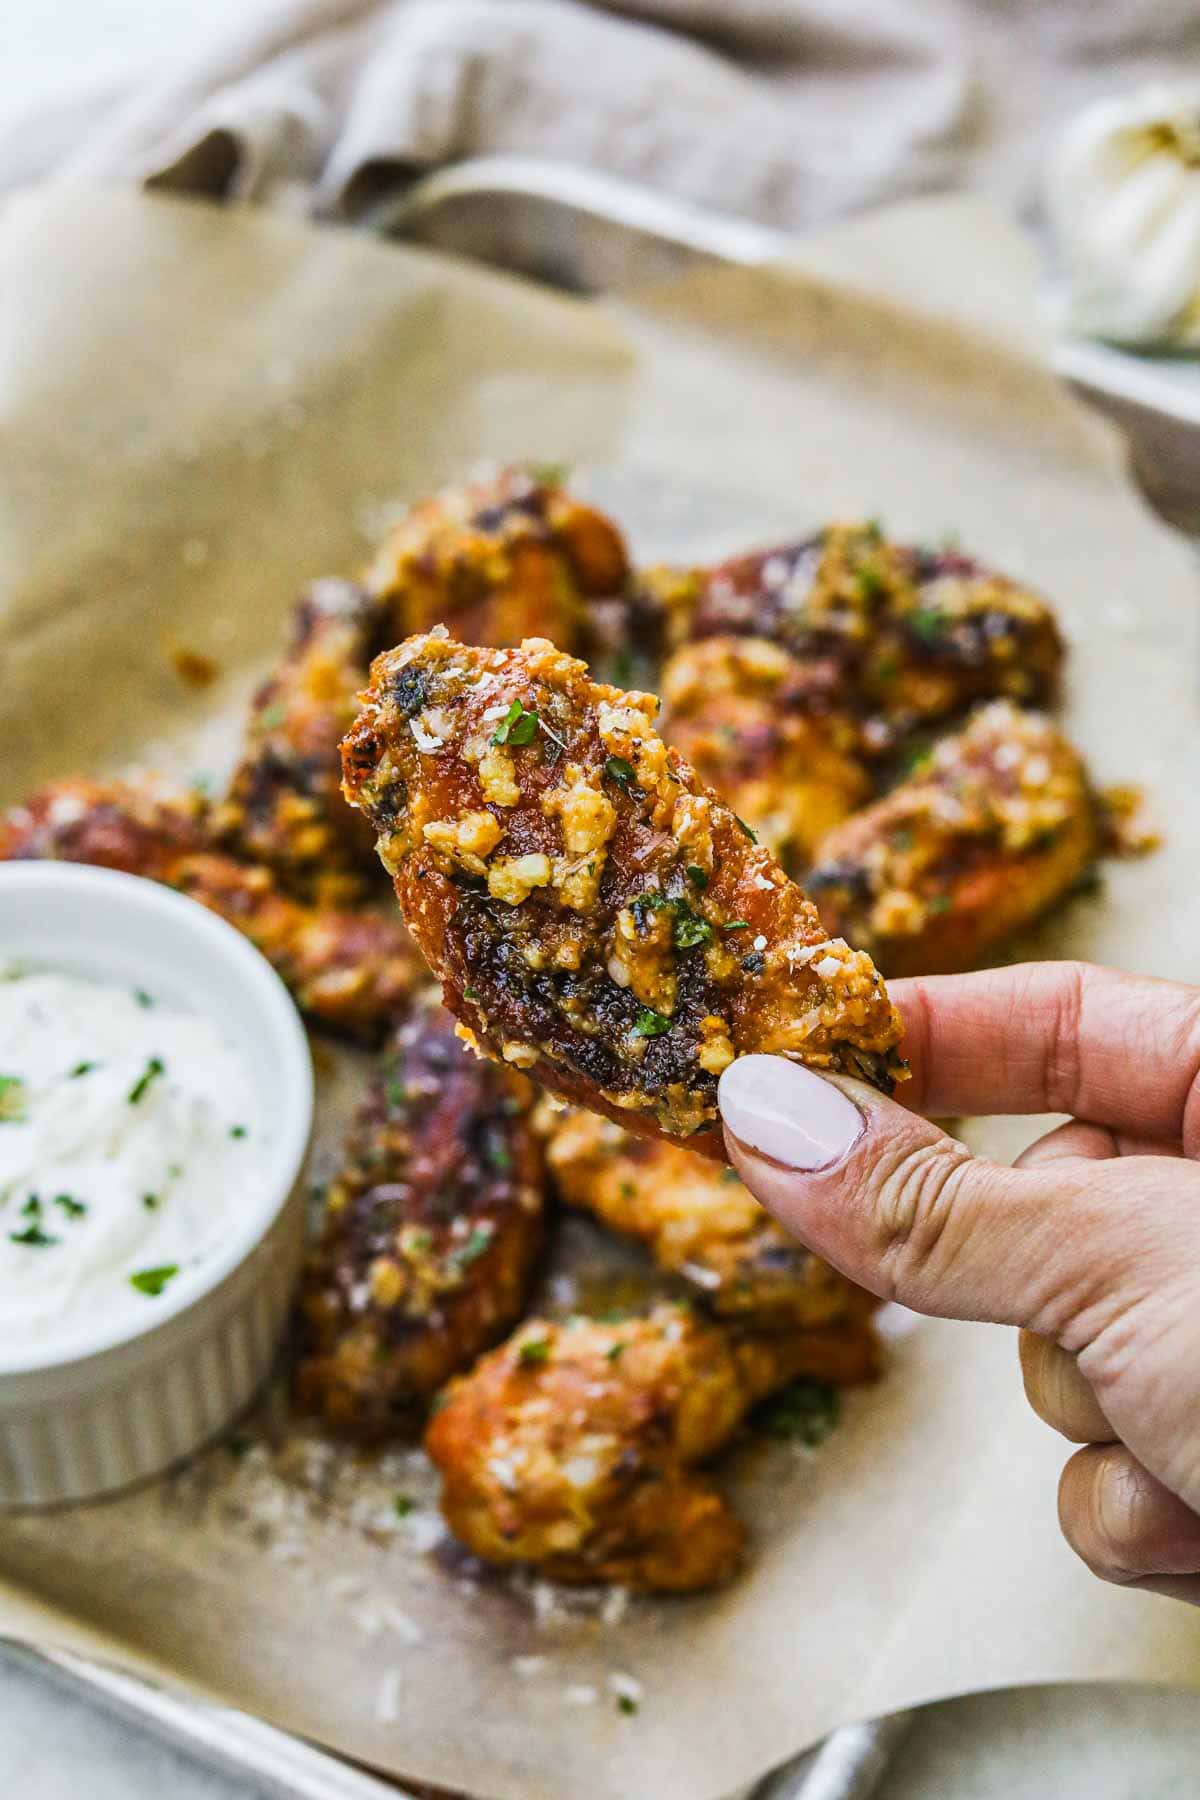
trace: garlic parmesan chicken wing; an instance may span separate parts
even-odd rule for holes
[[[214,808],[213,829],[219,841],[241,859],[268,865],[286,888],[301,898],[339,905],[360,899],[377,867],[372,836],[361,816],[348,807],[341,793],[339,741],[355,717],[357,692],[365,685],[372,653],[380,638],[381,606],[361,589],[341,580],[325,579],[314,583],[294,609],[290,642],[277,668],[255,695],[247,727],[245,747],[226,797]]]
[[[809,540],[733,559],[706,572],[691,621],[695,636],[747,633],[778,641],[840,688],[844,700],[864,715],[864,747],[877,753],[889,752],[899,736],[918,725],[947,718],[982,700],[1002,696],[1029,705],[1052,703],[1057,693],[1064,646],[1046,600],[955,550],[903,545],[887,539],[875,524],[833,524]]]
[[[867,1319],[879,1303],[783,1232],[753,1198],[734,1172],[669,1141],[636,1137],[608,1119],[575,1109],[554,1126],[547,1145],[547,1161],[560,1198],[570,1207],[590,1214],[615,1232],[644,1242],[659,1267],[688,1281],[711,1312],[765,1329],[812,1328]]]
[[[426,1434],[426,1447],[443,1476],[442,1510],[450,1528],[468,1549],[490,1563],[534,1565],[552,1579],[570,1583],[615,1582],[637,1590],[686,1592],[710,1587],[731,1579],[741,1559],[744,1531],[722,1495],[695,1469],[725,1448],[755,1404],[801,1374],[832,1382],[869,1379],[874,1371],[874,1342],[869,1328],[750,1335],[702,1322],[685,1309],[662,1305],[647,1317],[611,1324],[576,1317],[561,1324],[534,1318],[450,1387]]]
[[[889,977],[957,971],[980,965],[1004,941],[1050,908],[1087,874],[1101,849],[1097,804],[1079,755],[1046,718],[998,701],[979,712],[962,733],[940,740],[913,776],[829,834],[805,879],[827,927],[869,950]]]
[[[243,864],[213,849],[205,804],[195,793],[168,793],[148,785],[77,778],[50,784],[0,818],[0,860],[58,860],[90,864],[149,878],[189,895],[242,932],[272,963],[311,1022],[338,1034],[369,1040],[379,1037],[409,1000],[417,983],[419,966],[412,942],[398,921],[369,914],[306,906],[281,892],[269,869]]]
[[[689,1139],[721,1159],[716,1079],[736,1054],[769,1050],[891,1086],[901,1023],[869,958],[822,931],[815,909],[732,812],[655,733],[653,697],[593,684],[584,665],[538,639],[512,651],[482,651],[433,632],[376,659],[361,715],[343,747],[347,795],[371,820],[406,919],[456,1015],[486,1052],[522,1069],[559,1096],[606,1113],[635,1130]]]
[[[830,693],[819,665],[805,666],[771,641],[756,637],[719,636],[686,645],[675,653],[662,672],[663,736],[742,818],[748,820],[786,867],[806,862],[820,838],[870,797],[871,785],[860,751],[857,720]]]
[[[427,1001],[396,1032],[349,1137],[346,1165],[328,1189],[322,1235],[307,1264],[301,1297],[304,1346],[298,1373],[299,1398],[334,1428],[362,1438],[379,1438],[419,1426],[435,1391],[517,1323],[543,1239],[543,1170],[540,1147],[528,1121],[533,1092],[522,1077],[472,1056],[456,1035],[452,1018]]]
[[[527,635],[544,635],[566,648],[575,648],[584,632],[590,602],[622,593],[628,577],[627,553],[619,531],[604,515],[574,498],[561,485],[557,471],[509,468],[492,480],[447,491],[414,507],[389,535],[365,577],[369,591],[384,603],[390,619],[390,642],[443,624],[462,641],[498,646],[514,645]]]

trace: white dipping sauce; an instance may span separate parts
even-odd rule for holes
[[[0,979],[0,1344],[45,1345],[74,1334],[81,1324],[150,1325],[163,1295],[175,1295],[261,1193],[265,1164],[253,1102],[255,1087],[246,1058],[206,1017],[157,1002],[148,994],[67,974],[17,972]]]

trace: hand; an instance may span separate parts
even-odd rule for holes
[[[889,985],[905,1020],[912,1075],[901,1106],[857,1081],[819,1075],[775,1056],[742,1057],[721,1078],[720,1099],[730,1157],[757,1198],[796,1236],[866,1288],[924,1313],[1018,1325],[1027,1398],[1038,1414],[1081,1449],[1065,1465],[1058,1493],[1063,1535],[1093,1571],[1107,1580],[1200,1602],[1200,990],[1070,963],[1048,963]],[[919,1115],[1026,1113],[1069,1113],[1072,1121],[1041,1138],[1010,1169],[978,1158]]]

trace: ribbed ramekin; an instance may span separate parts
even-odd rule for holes
[[[266,1180],[244,1211],[231,1210],[228,1238],[205,1262],[186,1290],[164,1292],[147,1321],[74,1320],[43,1353],[34,1345],[0,1346],[0,1508],[40,1506],[88,1498],[122,1489],[168,1468],[214,1437],[249,1403],[269,1373],[285,1323],[302,1256],[305,1208],[300,1178],[312,1123],[313,1079],[307,1040],[294,1006],[274,971],[242,937],[198,904],[136,877],[68,864],[0,864],[0,954],[5,964],[63,972],[145,988],[163,999],[207,1015],[243,1050],[255,1082],[254,1108],[266,1145]]]

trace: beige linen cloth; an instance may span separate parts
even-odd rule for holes
[[[246,17],[175,67],[28,116],[0,136],[0,187],[42,178],[137,180],[323,216],[358,216],[381,191],[438,165],[489,152],[555,158],[649,184],[677,197],[792,229],[899,195],[947,185],[978,185],[1019,208],[1027,201],[1047,136],[1083,100],[1146,80],[1200,73],[1200,9],[1195,0],[635,0],[247,0]]]

